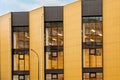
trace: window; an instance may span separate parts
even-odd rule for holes
[[[82,59],[83,63],[83,80],[103,80],[102,73],[103,69],[103,65],[102,61],[103,59],[102,46],[103,42],[102,44],[103,40],[102,42],[103,37],[102,22],[102,17],[98,17],[92,16],[94,17],[83,17],[83,20],[82,33],[83,31],[82,36],[82,42],[83,40],[82,45],[83,43],[82,47],[83,60]]]
[[[93,17],[89,17],[87,18],[83,18],[83,42],[93,42],[98,43],[96,42],[101,43],[102,43],[102,22],[100,21],[101,17],[97,17],[91,18]],[[88,20],[87,21],[87,19],[88,19]]]
[[[91,49],[83,49],[83,63],[84,65],[82,66],[86,68],[87,67],[91,68],[94,67],[102,67],[102,49],[101,48],[97,48],[93,49],[89,48]]]
[[[46,69],[63,69],[63,52],[46,52]]]
[[[98,73],[93,72],[89,73],[83,73],[83,80],[102,80],[102,73]]]
[[[64,78],[63,74],[60,74],[54,73],[52,74],[46,74],[46,80],[64,80]]]
[[[13,60],[12,58],[13,67],[12,65],[13,69],[12,67],[13,71],[12,69],[13,74],[12,72],[13,78],[13,80],[29,80],[29,38],[28,27],[13,27],[13,45],[12,43],[13,47],[12,56]]]
[[[45,70],[46,80],[63,80],[63,58],[64,60],[63,56],[64,58],[63,51],[63,42],[64,44],[63,37],[63,23],[61,22],[45,22],[45,32],[44,30],[45,34],[45,63],[46,61],[45,66]]]
[[[49,46],[63,46],[63,32],[62,23],[58,22],[60,23],[53,23],[55,22],[51,23],[46,23],[47,27],[46,25],[45,35],[46,34],[45,40],[47,40],[45,42],[47,43],[44,45]],[[49,24],[49,26],[47,25]]]

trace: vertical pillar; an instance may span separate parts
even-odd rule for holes
[[[81,11],[81,0],[76,2],[75,2],[71,4],[65,5],[64,8],[64,79],[67,80],[82,80],[82,42],[81,35],[82,37],[81,29],[82,21],[81,23],[82,18]]]
[[[103,0],[103,41],[104,57],[104,80],[120,80],[120,0]]]

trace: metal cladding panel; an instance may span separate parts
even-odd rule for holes
[[[103,67],[104,71],[103,69],[104,73],[104,80],[120,80],[120,0],[103,0],[103,51],[104,55],[103,53],[104,61],[103,66],[104,68]]]
[[[2,16],[0,16],[0,69],[1,67],[0,72],[0,80],[13,80],[11,79],[12,77],[12,72],[11,74],[12,69],[11,71],[12,67],[11,62],[12,58],[11,60],[11,53],[12,55],[11,51],[12,53],[11,49],[12,51],[11,42],[11,13],[8,13]]]
[[[29,19],[30,23],[29,27],[30,31],[29,29],[30,33],[30,79],[33,80],[44,80],[44,72],[45,74],[44,69],[44,7],[39,7],[41,8],[38,8],[34,10],[30,11],[30,21]]]
[[[12,15],[12,26],[28,26],[29,24],[29,12],[13,12]]]
[[[101,15],[102,15],[102,0],[83,0],[82,3],[82,16],[93,16],[96,15],[94,16]]]
[[[82,51],[81,53],[82,45],[79,43],[82,43],[81,38],[82,37],[81,32],[81,24],[82,26],[81,22],[82,18],[81,11],[81,0],[75,2],[64,6],[64,21],[63,19],[64,23],[64,80],[82,80],[82,62],[81,64],[82,60]]]
[[[58,6],[54,7],[45,7],[44,12],[45,10],[45,21],[63,21],[63,7],[61,6]]]

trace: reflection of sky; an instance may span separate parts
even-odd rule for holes
[[[77,0],[0,0],[0,15],[5,14],[5,13],[13,11],[13,12],[20,11],[28,11],[33,9],[44,5],[45,6],[59,6],[64,5],[75,1]]]

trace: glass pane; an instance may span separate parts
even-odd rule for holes
[[[96,23],[96,42],[102,42],[102,24],[100,23]]]
[[[29,80],[29,75],[25,75],[25,80]]]
[[[46,74],[46,80],[53,80],[51,78],[51,74]]]
[[[51,38],[51,28],[46,28],[46,46],[51,45],[52,45],[51,40],[52,36]]]
[[[57,69],[57,57],[52,57],[52,67],[50,68],[54,69]]]
[[[94,55],[90,55],[90,67],[96,67],[96,56]]]
[[[13,47],[14,49],[18,49],[18,32],[14,32],[13,35],[13,39],[14,43]]]
[[[63,46],[63,28],[58,28],[58,46]]]
[[[102,49],[96,49],[96,53],[97,57],[96,55],[97,59],[97,67],[102,67]]]
[[[102,73],[97,73],[97,80],[101,80],[102,78]]]
[[[52,28],[52,36],[57,37],[58,33],[58,32],[57,28]]]
[[[19,57],[18,59],[18,54],[14,54],[14,70],[18,70],[18,61]]]
[[[27,48],[29,48],[29,42],[27,41],[24,42],[24,47]]]
[[[52,79],[57,79],[58,78],[57,74],[52,74]]]
[[[24,41],[18,41],[18,45],[19,49],[24,48]]]
[[[83,26],[83,42],[89,42],[90,30],[89,23],[84,23]]]
[[[89,73],[85,73],[84,72],[83,77],[85,80],[88,79],[89,79]]]
[[[91,42],[95,42],[95,31],[96,33],[95,27],[95,23],[89,23],[90,27],[89,25],[90,29],[90,40]]]
[[[18,80],[18,75],[13,75],[13,80]]]
[[[64,75],[62,74],[58,74],[58,80],[64,80]]]
[[[46,69],[51,69],[51,64],[52,62],[51,61],[52,57],[50,52],[46,52]]]
[[[24,70],[24,60],[19,60],[19,62],[20,70]]]
[[[57,46],[58,38],[57,37],[58,35],[57,28],[52,28],[52,46]]]
[[[58,52],[58,69],[63,69],[63,52]]]
[[[83,51],[83,55],[84,67],[89,67],[89,49],[84,49]]]
[[[29,70],[29,55],[26,54],[25,57],[25,70]]]
[[[19,78],[20,80],[24,80],[24,76],[19,76]]]
[[[57,41],[58,43],[57,38],[57,37],[52,37],[52,46],[57,46]]]

